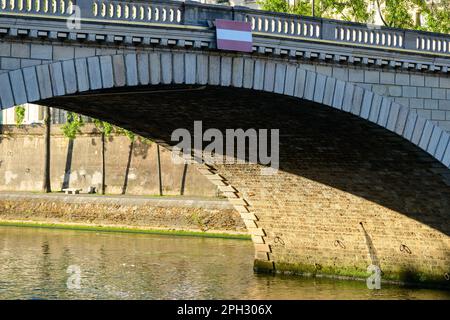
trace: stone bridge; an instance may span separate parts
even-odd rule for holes
[[[171,133],[178,128],[193,129],[194,120],[203,120],[203,129],[252,128],[280,128],[280,171],[274,175],[260,175],[260,163],[199,165],[199,169],[221,190],[240,213],[252,237],[255,248],[255,270],[364,277],[370,264],[381,266],[383,280],[437,282],[448,286],[450,269],[450,134],[450,37],[446,35],[369,26],[339,21],[257,11],[242,7],[209,6],[187,1],[47,1],[0,0],[0,101],[2,109],[30,102],[77,112],[111,122],[171,147]],[[248,54],[216,50],[214,22],[217,18],[252,22],[254,53]],[[73,29],[72,9],[77,2],[81,10],[81,28]]]

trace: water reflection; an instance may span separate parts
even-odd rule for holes
[[[449,293],[444,291],[417,289],[407,289],[394,286],[383,286],[381,291],[368,290],[363,282],[280,276],[255,275],[252,270],[253,248],[250,241],[130,234],[6,227],[0,227],[0,299],[7,299],[388,299],[450,299]],[[68,277],[67,268],[72,265],[79,266],[81,270],[81,288],[69,290],[67,286]]]

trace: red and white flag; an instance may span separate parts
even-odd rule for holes
[[[246,52],[252,52],[252,27],[250,22],[236,21],[218,19],[214,21],[216,24],[217,44],[217,48],[223,50],[237,51]]]

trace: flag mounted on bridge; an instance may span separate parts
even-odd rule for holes
[[[244,52],[252,52],[253,43],[252,38],[252,27],[250,22],[217,19],[215,22],[216,26],[217,44],[217,48],[221,50],[237,51]]]

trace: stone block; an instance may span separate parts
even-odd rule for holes
[[[6,42],[0,42],[0,56],[11,57],[11,44]]]
[[[388,89],[388,95],[394,97],[401,97],[402,95],[402,87],[400,86],[389,86]]]
[[[387,121],[386,128],[391,131],[395,131],[395,127],[398,119],[398,117],[400,110],[400,106],[399,104],[394,102],[394,103],[391,104]]]
[[[274,91],[275,75],[275,63],[271,62],[266,62],[264,76],[264,91],[272,92]]]
[[[345,85],[347,83],[341,80],[337,80],[336,83],[335,89],[332,106],[335,108],[340,109],[342,108],[343,101],[344,97]]]
[[[450,134],[447,132],[443,131],[442,133],[434,155],[436,159],[438,159],[440,162],[442,159],[446,148],[449,143],[450,138]]]
[[[315,72],[307,71],[306,78],[304,96],[304,98],[308,100],[313,101],[315,88],[316,80],[316,74]]]
[[[53,92],[54,97],[55,96],[60,96],[65,95],[64,79],[63,77],[62,66],[61,62],[58,62],[50,64],[50,73]]]
[[[173,57],[171,53],[161,53],[161,67],[162,83],[165,84],[171,84],[173,80]]]
[[[234,57],[233,59],[232,76],[232,80],[231,82],[233,87],[242,87],[243,83],[244,62],[243,58],[239,57]]]
[[[362,104],[364,93],[365,90],[360,87],[356,86],[355,87],[353,97],[352,104],[350,112],[355,115],[359,115],[361,111]]]
[[[417,97],[417,88],[415,87],[407,86],[403,86],[402,91],[402,97],[415,98]]]
[[[336,78],[336,79],[344,81],[348,81],[349,79],[349,69],[345,67],[333,67],[332,77]]]
[[[316,76],[316,82],[315,86],[314,93],[313,101],[320,103],[324,102],[323,101],[324,94],[326,82],[327,75],[319,74],[319,72]]]
[[[20,67],[20,59],[16,58],[2,57],[1,59],[0,57],[1,62],[0,67],[2,70],[12,70],[19,69]]]
[[[176,84],[180,84],[184,83],[184,79],[185,77],[184,73],[185,69],[184,54],[182,53],[174,53],[173,56],[173,82]]]
[[[379,94],[374,94],[370,112],[368,120],[372,122],[377,123],[378,120],[381,107],[382,99],[383,99],[382,96],[378,95]]]
[[[349,68],[349,76],[348,81],[355,83],[357,82],[364,83],[364,70],[358,69]]]
[[[196,55],[191,53],[187,53],[186,55],[185,53],[185,83],[188,84],[195,84],[197,80],[196,78],[197,74],[197,60]]]
[[[31,51],[30,58],[35,59],[52,60],[53,58],[53,47],[52,45],[34,44],[32,42],[31,47]]]
[[[388,118],[389,117],[390,107],[392,103],[390,99],[386,98],[383,98],[382,101],[380,108],[380,112],[377,123],[381,126],[384,127],[386,127]]]
[[[30,44],[28,43],[12,43],[11,46],[11,57],[22,58],[30,58]]]
[[[196,59],[197,77],[197,83],[203,85],[207,84],[208,82],[208,62],[209,60],[207,55],[197,55]]]
[[[221,67],[220,56],[215,55],[211,55],[210,57],[209,55],[209,84],[212,85],[219,85],[220,83],[221,77],[220,79]]]
[[[76,92],[77,92],[78,87],[77,86],[77,79],[75,69],[75,65],[73,60],[67,60],[62,62],[63,73],[64,79],[64,83],[66,91],[66,94],[72,94]]]
[[[423,75],[411,75],[410,80],[411,87],[412,86],[423,87],[425,84],[425,79]]]
[[[151,84],[159,84],[161,81],[161,63],[160,54],[158,53],[150,53],[149,58],[150,78]]]
[[[76,59],[75,62],[75,66],[78,90],[81,92],[89,90],[89,78],[86,59],[82,58],[83,59]]]
[[[352,106],[353,96],[355,88],[355,86],[350,83],[346,83],[345,89],[344,92],[344,96],[343,100],[342,109],[343,110],[347,112],[350,112]]]
[[[298,68],[297,67],[296,74],[295,87],[294,92],[294,96],[298,97],[299,98],[303,98],[304,96],[305,91],[306,75],[306,71],[302,69]]]
[[[434,124],[431,121],[427,120],[426,120],[422,135],[421,136],[418,146],[424,150],[427,150],[428,145],[430,141],[432,133],[433,133]]]
[[[446,111],[436,110],[432,110],[431,119],[434,120],[446,120]]]
[[[136,54],[126,54],[125,57],[125,62],[126,78],[126,82],[128,86],[137,86],[138,84],[138,75],[137,62],[137,58]]]
[[[59,60],[63,60],[74,59],[75,57],[75,47],[66,44],[65,46],[64,44],[60,46],[54,46],[53,49],[53,60],[57,61]]]
[[[439,77],[437,76],[425,76],[425,86],[428,87],[433,87],[438,88],[439,86]]]
[[[113,66],[112,57],[110,56],[101,56],[99,57],[100,61],[101,74],[102,80],[103,88],[112,88],[114,85],[114,81]],[[83,75],[82,80],[80,78],[78,81],[80,84],[80,80],[84,82],[85,80],[84,70],[85,66],[84,67],[85,64],[87,69],[87,62],[84,62],[82,68]],[[86,61],[86,59],[82,58],[84,59],[79,59],[79,61]]]
[[[410,107],[413,108],[417,109],[422,108],[424,108],[424,100],[422,99],[412,98],[414,99],[410,99],[409,104]]]
[[[416,122],[413,133],[411,138],[411,142],[416,145],[418,145],[424,129],[426,123],[426,119],[419,116]]]
[[[440,88],[446,88],[450,89],[450,77],[447,77],[441,76],[439,82],[440,80]]]
[[[122,87],[126,85],[126,84],[125,63],[123,55],[113,55],[112,58],[114,81],[114,86],[117,87]]]
[[[5,108],[14,106],[14,98],[8,73],[4,73],[0,74],[0,88],[2,88],[0,91],[0,98],[1,108],[3,109]]]
[[[363,119],[368,119],[370,115],[371,108],[374,94],[373,93],[373,92],[365,90],[364,93],[361,110],[360,115]]]
[[[446,99],[446,91],[445,89],[437,88],[432,88],[432,99]]]
[[[398,135],[402,135],[405,129],[408,116],[410,112],[410,110],[408,107],[400,106],[394,132],[398,134]]]
[[[401,86],[409,86],[410,84],[410,75],[405,73],[396,73],[395,78],[395,84]]]
[[[88,71],[89,75],[90,85],[91,90],[97,90],[102,88],[102,77],[100,65],[99,57],[90,57],[88,58],[87,59]]]
[[[27,102],[31,102],[36,101],[40,99],[39,86],[35,67],[28,67],[23,69],[23,73],[24,79],[27,95]]]
[[[450,100],[439,100],[439,102],[438,106],[439,110],[450,110]]]
[[[284,92],[285,82],[286,66],[283,64],[281,64],[277,63],[275,69],[275,75],[274,92],[279,94],[283,94]]]
[[[49,98],[53,96],[52,85],[50,73],[50,69],[48,64],[44,64],[46,65],[40,65],[36,66],[36,73],[38,81],[40,94],[41,99],[45,99]]]
[[[220,85],[223,86],[230,86],[231,84],[232,70],[232,57],[223,57],[221,58],[220,75]]]
[[[422,98],[431,98],[431,88],[427,87],[419,87],[417,91],[417,97]]]
[[[336,79],[332,77],[327,77],[326,80],[325,89],[324,93],[323,104],[328,105],[326,106],[331,106],[333,102],[334,93],[336,84]]]
[[[286,95],[290,95],[290,96],[294,95],[295,88],[296,68],[293,64],[289,64],[286,69],[286,73],[284,83],[284,94]]]
[[[378,71],[371,71],[367,70],[365,71],[364,72],[364,82],[366,83],[379,84],[380,82],[380,72]]]
[[[380,72],[380,83],[383,84],[391,84],[391,85],[395,84],[395,73],[391,72],[387,72],[384,71]]]
[[[430,141],[427,148],[427,152],[433,155],[435,154],[437,147],[443,131],[442,130],[440,127],[435,125],[431,136]]]
[[[76,47],[75,50],[75,58],[83,58],[92,57],[96,55],[96,50],[95,48],[83,47]]]
[[[243,81],[243,87],[249,89],[253,87],[254,60],[249,58],[245,58],[244,61]]]

